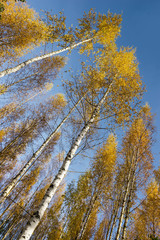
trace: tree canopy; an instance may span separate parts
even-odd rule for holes
[[[154,128],[151,110],[148,104],[142,105],[142,99],[144,91],[144,85],[140,76],[136,52],[133,47],[119,46],[118,40],[121,30],[122,15],[116,14],[105,14],[97,13],[92,9],[78,20],[76,27],[66,25],[66,18],[62,12],[54,15],[50,12],[44,12],[41,16],[24,1],[6,0],[0,0],[0,23],[1,27],[0,46],[0,96],[2,100],[0,107],[0,184],[1,188],[0,197],[0,239],[36,239],[50,240],[55,239],[93,239],[98,240],[123,239],[152,240],[159,239],[159,170],[154,169],[152,151]],[[77,51],[79,57],[83,59],[79,65],[77,60],[78,72],[71,71],[68,61],[72,56],[73,48]],[[75,167],[74,180],[70,165]],[[59,54],[68,53],[67,58]]]

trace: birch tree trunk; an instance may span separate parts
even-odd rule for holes
[[[119,201],[121,197],[121,195],[117,195],[119,196],[116,196],[116,198],[113,204],[113,210],[110,218],[109,223],[107,227],[107,231],[105,235],[105,239],[107,240],[108,239],[108,235],[110,240],[112,233],[112,231],[113,227],[114,229],[114,224],[116,220],[118,213],[119,205]],[[110,231],[110,235],[109,233]]]
[[[63,52],[71,50],[84,43],[88,42],[92,40],[92,38],[90,38],[74,44],[69,47],[64,48],[60,50],[54,51],[50,53],[42,55],[42,56],[35,57],[23,62],[12,68],[9,68],[5,70],[0,72],[0,78],[6,75],[8,75],[12,73],[16,72],[28,65],[32,63],[36,62],[49,57],[60,54]]]
[[[129,193],[130,185],[132,180],[132,176],[130,175],[132,175],[132,171],[133,159],[132,160],[131,165],[128,176],[126,190],[125,189],[125,194],[123,200],[121,212],[120,216],[119,221],[118,227],[115,240],[119,240],[121,230],[122,224],[124,217],[125,209],[127,201],[127,198]]]
[[[13,189],[17,184],[18,182],[30,167],[39,155],[44,149],[50,141],[55,135],[59,130],[67,119],[77,106],[83,98],[86,95],[84,94],[78,101],[74,106],[69,112],[67,115],[61,122],[57,127],[44,142],[40,147],[33,155],[30,159],[21,170],[13,179],[12,181],[6,188],[2,194],[1,198],[0,199],[0,203],[2,203],[7,197]]]
[[[30,76],[27,76],[21,79],[9,84],[5,86],[3,90],[7,91],[9,88],[25,80],[30,77],[34,76],[34,75],[38,74],[38,71],[34,73],[29,75]]]
[[[124,240],[126,235],[126,230],[129,217],[129,210],[130,200],[130,196],[129,198],[126,211],[125,219],[123,228],[122,233],[122,240]]]
[[[107,234],[106,232],[105,239],[107,240],[109,235],[111,238],[112,233],[112,230],[114,226],[114,223],[116,220],[117,215],[118,211],[118,205],[119,207],[118,203],[117,206],[114,206],[114,209],[111,216],[107,229]],[[109,233],[110,231],[110,235]]]
[[[47,190],[37,211],[33,214],[24,231],[23,231],[19,240],[29,240],[44,214],[44,213],[48,206],[58,187],[62,181],[67,172],[70,165],[71,161],[75,154],[82,140],[83,139],[90,128],[96,117],[100,108],[105,100],[110,90],[113,83],[113,81],[112,81],[109,86],[107,90],[97,105],[92,114],[90,119],[89,120],[82,129],[81,131],[72,145],[65,159],[64,160],[62,165],[58,172],[53,181]]]
[[[90,218],[91,212],[94,207],[96,201],[98,196],[97,194],[93,194],[93,195],[90,201],[86,212],[83,218],[82,223],[80,229],[80,231],[75,239],[76,240],[84,239],[83,238],[83,236],[85,232],[89,218]]]
[[[131,200],[133,192],[133,188],[135,183],[135,170],[134,172],[133,181],[131,185],[130,193],[128,199],[126,210],[125,221],[124,219],[124,224],[122,232],[122,240],[124,240],[126,235],[126,230],[129,217],[129,213]]]
[[[112,221],[114,213],[114,211],[111,216],[111,218],[108,225],[107,229],[107,233],[105,235],[105,239],[107,240],[110,229],[110,228]]]
[[[24,133],[25,134],[28,130],[29,132],[30,128],[34,125],[30,125],[29,128],[27,124],[26,127],[22,132],[20,132],[18,136],[17,136],[9,143],[8,144],[5,148],[4,147],[0,153],[0,157],[1,156],[6,152],[7,152],[7,151],[13,144],[17,142],[18,139],[21,135],[22,137]],[[5,161],[5,159],[2,163],[1,161],[1,164]]]
[[[113,220],[112,221],[111,229],[108,230],[111,232],[107,235],[106,236],[106,240],[107,240],[108,235],[109,236],[109,240],[111,240],[113,230],[117,219],[118,214],[119,204],[118,204],[116,208],[116,209]]]

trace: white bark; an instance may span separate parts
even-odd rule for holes
[[[127,185],[127,186],[124,197],[122,207],[120,216],[119,221],[117,232],[115,240],[119,240],[121,230],[123,218],[124,218],[124,215],[126,203],[129,190],[130,180]]]
[[[42,56],[35,57],[23,62],[12,68],[9,68],[5,70],[0,72],[0,78],[4,76],[18,71],[26,66],[30,64],[41,60],[55,55],[61,54],[62,52],[69,51],[84,43],[88,42],[92,40],[92,38],[90,38],[74,44],[72,46],[64,48],[60,50],[54,51],[50,53],[42,55]]]
[[[116,220],[118,212],[119,204],[119,199],[121,198],[121,194],[120,196],[116,196],[116,198],[113,204],[113,209],[110,219],[109,223],[107,227],[107,233],[105,235],[105,239],[107,240],[108,238],[109,235],[109,240],[110,240],[112,235],[112,231],[114,227],[114,224]],[[117,188],[114,189],[117,193],[116,189]],[[110,231],[110,235],[109,233]]]
[[[39,155],[44,149],[50,141],[55,135],[59,130],[64,123],[70,115],[80,102],[83,98],[86,95],[82,96],[74,106],[69,112],[67,115],[61,122],[57,127],[44,142],[40,147],[33,155],[30,159],[21,170],[13,179],[12,181],[6,188],[2,194],[1,198],[0,199],[0,203],[2,203],[7,197],[16,185],[17,183],[22,177],[33,163]]]
[[[128,176],[126,190],[125,189],[125,194],[123,200],[121,212],[120,216],[119,221],[118,227],[115,240],[119,240],[120,236],[121,228],[122,228],[122,224],[124,217],[125,209],[127,202],[127,198],[129,194],[130,186],[131,185],[134,178],[134,175],[133,174],[134,174],[136,166],[137,159],[135,160],[136,162],[134,163],[133,164],[134,159],[132,159],[131,165]],[[133,168],[134,166],[134,170]],[[133,173],[132,175],[132,171]]]
[[[83,238],[84,234],[87,226],[87,224],[90,218],[92,210],[93,209],[98,196],[96,195],[98,194],[93,194],[93,195],[89,203],[89,205],[86,212],[84,217],[83,218],[82,223],[80,229],[80,231],[78,235],[75,239],[76,240],[84,239]]]
[[[118,212],[119,211],[117,211],[114,217],[113,221],[109,235],[109,240],[111,240],[113,231],[114,228],[116,223]],[[107,240],[107,238],[105,239]]]
[[[129,217],[129,206],[127,206],[125,218],[124,224],[122,232],[122,240],[124,240],[126,235],[126,230]],[[131,203],[129,201],[131,200],[128,200],[128,203]]]
[[[115,205],[111,216],[109,223],[107,227],[107,232],[105,236],[105,239],[107,240],[108,239],[108,235],[111,239],[112,232],[113,226],[114,228],[114,223],[116,219],[118,210],[118,204],[117,207]],[[110,231],[110,236],[109,234]]]
[[[90,127],[94,121],[101,106],[105,100],[108,94],[113,83],[112,81],[104,95],[99,102],[93,112],[90,119],[85,125],[81,131],[72,145],[65,159],[64,160],[62,165],[50,186],[46,192],[37,212],[34,213],[31,218],[21,236],[19,240],[29,240],[44,214],[44,213],[48,206],[58,187],[66,174],[71,162],[71,161],[75,154],[82,140],[90,128]]]
[[[134,170],[133,180],[131,186],[129,195],[127,204],[125,217],[124,224],[122,232],[122,240],[124,240],[126,236],[127,222],[128,224],[129,216],[130,204],[131,202],[133,191],[135,180],[135,172]]]
[[[107,239],[109,235],[109,240],[111,240],[112,236],[112,234],[114,227],[115,226],[118,214],[119,204],[119,200],[121,199],[118,199],[118,203],[115,210],[114,215],[114,216],[111,223],[112,223],[111,228],[110,230],[109,228],[110,234],[109,232],[107,236],[106,234],[106,240],[107,240]],[[121,195],[120,196],[121,198]]]
[[[110,228],[111,225],[114,212],[113,211],[111,218],[107,227],[107,233],[105,235],[105,239],[107,240],[109,234]]]

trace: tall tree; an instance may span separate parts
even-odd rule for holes
[[[159,233],[160,226],[159,222],[160,214],[160,201],[159,184],[154,180],[148,184],[145,194],[146,195],[145,199],[142,201],[141,205],[137,208],[135,213],[133,216],[133,222],[131,222],[132,225],[127,232],[127,239],[134,238],[138,240],[144,239],[149,240],[155,240],[160,238],[160,231]]]
[[[68,118],[77,106],[82,99],[83,97],[73,106],[73,107],[66,116],[60,123],[56,128],[48,137],[37,150],[29,160],[24,166],[21,170],[14,178],[12,181],[7,187],[4,191],[1,197],[0,201],[3,202],[17,183],[30,167],[33,164],[37,157],[38,156],[45,150],[46,152],[46,149],[52,140],[53,140],[57,133]],[[64,108],[64,99],[62,98],[60,98],[60,101],[55,103],[54,106],[55,107],[57,108],[59,104],[63,106]],[[45,123],[47,122],[46,120]]]
[[[76,188],[71,188],[69,193],[67,194],[66,203],[70,205],[68,205],[68,211],[67,219],[68,223],[67,234],[71,234],[70,238],[77,239],[89,238],[89,236],[93,235],[94,231],[93,230],[95,226],[96,222],[96,216],[100,205],[101,199],[104,193],[106,193],[106,197],[109,190],[112,179],[112,175],[114,170],[116,155],[116,144],[114,136],[110,135],[108,138],[106,143],[97,151],[96,156],[91,166],[90,172],[86,173],[80,181],[80,178]],[[73,227],[75,222],[77,222],[77,228]],[[80,184],[83,179],[84,177],[84,184]],[[71,200],[69,197],[71,193]],[[93,226],[91,223],[93,219]],[[76,208],[73,206],[77,206]]]
[[[138,117],[133,122],[127,133],[123,140],[121,154],[120,152],[120,157],[125,161],[120,165],[118,174],[117,179],[120,189],[116,192],[121,196],[119,199],[120,203],[118,211],[118,214],[115,215],[118,220],[118,224],[116,232],[116,239],[125,238],[126,229],[130,210],[133,203],[136,198],[136,193],[139,189],[147,180],[149,176],[150,171],[152,167],[152,162],[153,158],[151,152],[151,148],[153,141],[152,136],[153,132],[152,117],[150,113],[150,109],[146,104],[141,110]]]
[[[11,97],[13,94],[15,99],[15,95],[19,100],[25,96],[29,94],[26,93],[32,92],[36,93],[35,92],[38,88],[38,90],[43,89],[46,84],[53,83],[57,75],[61,68],[63,68],[65,63],[65,59],[64,58],[59,56],[55,56],[47,59],[44,59],[40,61],[35,63],[31,66],[27,66],[22,70],[24,71],[20,71],[16,74],[13,75],[15,76],[8,77],[4,83],[0,86],[0,94],[2,95],[10,93],[10,98],[13,98]]]
[[[74,48],[78,47],[79,45],[83,45],[83,46],[80,52],[82,53],[87,50],[88,51],[92,50],[93,47],[93,43],[106,44],[113,41],[119,35],[120,31],[121,15],[113,15],[109,12],[107,16],[105,15],[97,14],[92,10],[87,14],[85,13],[83,17],[79,21],[79,25],[74,29],[70,28],[66,30],[65,22],[65,18],[63,16],[57,17],[57,15],[51,16],[50,13],[48,17],[51,22],[49,26],[42,26],[42,31],[39,33],[39,30],[41,30],[41,26],[38,30],[37,34],[47,35],[49,41],[56,42],[63,47],[62,49],[45,54],[41,56],[35,57],[19,64],[16,66],[5,70],[0,72],[0,77],[4,76],[11,73],[16,72],[30,64],[46,58],[48,58],[66,51],[70,51]],[[34,33],[32,39],[34,44],[37,42],[36,37],[34,41]],[[16,4],[14,0],[10,0],[12,4]],[[15,24],[18,28],[19,30],[19,25]],[[44,36],[41,40],[43,43]],[[45,27],[48,28],[43,31]],[[29,30],[29,34],[32,35]],[[3,19],[3,14],[2,17]],[[23,32],[23,27],[22,30]]]
[[[28,118],[26,123],[24,122],[21,126],[17,128],[17,137],[11,130],[11,141],[8,143],[6,145],[1,152],[1,160],[2,158],[1,166],[4,171],[8,171],[11,167],[15,167],[11,165],[11,161],[13,161],[13,164],[16,164],[15,160],[18,154],[25,152],[26,148],[30,142],[31,143],[33,144],[33,140],[34,140],[39,136],[39,132],[40,132],[44,131],[48,124],[48,122],[52,117],[52,121],[55,117],[56,119],[56,114],[60,114],[60,113],[66,104],[66,102],[62,94],[58,94],[55,96],[50,98],[50,100],[46,101],[46,103],[40,105],[39,109],[35,110],[33,115],[29,117],[29,121]],[[1,202],[4,201],[18,181],[24,174],[34,161],[36,158],[40,153],[40,150],[36,156],[33,153],[32,161],[27,162],[24,167],[23,166],[21,170],[5,188],[4,191],[1,196]],[[5,160],[9,160],[10,162],[9,166],[7,168],[8,162]],[[50,140],[52,140],[55,136],[57,132],[57,130],[54,135]],[[43,150],[46,146],[45,143],[44,145],[43,143]],[[4,166],[2,165],[4,162]]]
[[[76,187],[73,182],[69,185],[68,190],[65,195],[64,201],[64,205],[67,207],[64,211],[66,212],[66,220],[65,233],[63,237],[66,239],[86,239],[92,237],[94,228],[96,223],[97,213],[99,211],[101,199],[104,194],[107,197],[111,184],[115,165],[116,155],[116,143],[114,135],[110,135],[105,143],[102,147],[98,149],[91,166],[90,170],[80,177]]]

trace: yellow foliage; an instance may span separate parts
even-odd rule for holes
[[[0,87],[0,95],[6,92],[7,89],[6,86],[1,84]]]
[[[152,181],[149,185],[147,189],[146,188],[146,193],[148,197],[147,199],[149,200],[153,200],[151,199],[154,198],[159,195],[159,199],[160,197],[159,193],[160,195],[159,188],[159,187],[156,181]]]
[[[158,169],[154,171],[155,178],[157,182],[159,185],[159,190],[160,188],[160,165]]]
[[[85,52],[89,55],[93,49],[93,43],[98,43],[104,46],[110,45],[120,34],[120,25],[122,20],[121,15],[114,14],[110,13],[110,12],[106,15],[97,14],[91,9],[88,14],[84,14],[84,17],[79,20],[80,22],[80,29],[77,28],[76,36],[81,39],[86,38],[90,38],[93,40],[81,46],[80,51],[81,54]]]
[[[98,43],[100,43],[104,45],[109,44],[109,43],[114,41],[120,34],[120,25],[122,20],[121,15],[117,15],[117,14],[114,15],[109,12],[107,16],[105,15],[99,15],[98,22],[98,30],[96,34],[96,38],[98,41]]]
[[[98,90],[109,87],[110,82],[113,81],[113,84],[105,103],[106,112],[110,113],[112,108],[112,115],[115,115],[115,124],[124,124],[124,122],[129,120],[134,112],[137,110],[133,107],[134,105],[134,101],[138,101],[141,96],[143,92],[142,82],[139,74],[138,65],[135,55],[135,50],[130,48],[122,48],[118,50],[116,45],[117,44],[113,43],[101,50],[101,52],[95,52],[94,59],[94,66],[88,66],[84,64],[82,65],[83,69],[82,77],[84,78],[89,89],[95,92]]]
[[[58,106],[63,107],[65,107],[66,103],[66,100],[63,94],[59,93],[57,94],[53,97],[52,98],[52,103],[53,107],[58,108]]]
[[[151,150],[152,142],[153,142],[152,137],[153,129],[152,122],[152,118],[146,120],[146,115],[140,111],[138,118],[135,118],[130,127],[126,135],[123,139],[122,147],[123,147],[121,152],[122,156],[125,160],[128,166],[130,166],[130,164],[136,163],[141,170],[139,173],[139,177],[145,181],[145,179],[149,177],[150,171],[152,168],[152,164],[153,158]]]
[[[116,73],[120,75],[121,77],[126,76],[134,77],[135,73],[136,72],[138,71],[136,59],[135,54],[135,50],[130,48],[121,48],[118,52],[117,50],[113,56],[113,63],[112,63],[116,71]]]
[[[56,158],[58,162],[63,162],[65,154],[65,151],[61,151],[63,152],[58,153],[55,158]]]
[[[106,143],[103,146],[98,152],[98,158],[99,156],[103,158],[108,165],[108,161],[111,163],[109,164],[113,164],[115,163],[116,155],[117,155],[116,150],[117,146],[116,137],[112,134],[110,134],[108,138]]]
[[[140,239],[150,240],[151,238],[148,236],[152,236],[150,235],[157,237],[158,240],[160,236],[159,232],[160,226],[160,220],[159,222],[160,216],[160,193],[158,189],[158,184],[154,181],[152,181],[148,186],[146,190],[146,192],[147,198],[143,201],[141,206],[139,207],[134,215],[134,221],[133,232],[134,236],[137,236],[138,235]]]
[[[0,141],[1,143],[4,135],[5,135],[5,131],[3,129],[1,130],[0,131]]]
[[[145,105],[141,107],[140,111],[140,115],[143,116],[145,116],[145,119],[151,119],[152,117],[151,113],[151,109],[148,103],[145,104]]]
[[[48,28],[46,24],[39,18],[38,14],[25,3],[14,1],[16,0],[8,0],[2,2],[5,8],[1,15],[1,19],[0,23],[1,29],[1,46],[0,57],[3,58],[3,61],[7,60],[12,57],[14,59],[19,57],[23,55],[36,46],[43,44],[46,40],[48,36]]]
[[[116,137],[112,134],[110,134],[105,144],[97,151],[96,160],[93,165],[94,173],[95,175],[102,174],[103,174],[105,178],[106,174],[108,176],[112,173],[114,168],[117,155],[117,146]]]
[[[48,92],[49,91],[53,88],[53,83],[47,83],[45,84],[45,88]]]

